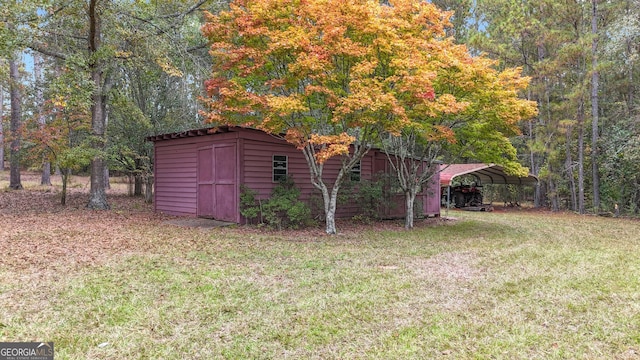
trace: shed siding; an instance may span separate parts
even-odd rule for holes
[[[235,142],[239,133],[233,132],[202,136],[179,138],[155,142],[155,158],[154,171],[155,179],[154,210],[168,214],[196,216],[197,212],[197,149],[212,145],[214,141],[219,142]]]
[[[308,202],[313,197],[317,197],[321,202],[321,192],[311,184],[309,169],[305,158],[301,151],[287,143],[267,135],[265,139],[243,139],[244,161],[242,166],[244,177],[241,183],[255,191],[259,199],[267,199],[276,184],[272,179],[272,159],[274,155],[286,155],[288,159],[288,176],[292,177],[296,185],[301,190],[301,200]],[[341,167],[340,158],[332,158],[324,165],[323,178],[327,183],[332,183],[336,178]],[[347,204],[341,204],[338,208],[336,217],[350,217],[360,213],[360,207],[354,201]],[[369,152],[361,162],[361,176],[363,180],[372,180],[373,156]],[[318,213],[324,209],[313,209]]]
[[[155,195],[154,207],[156,211],[162,212],[175,215],[195,215],[196,207],[196,188],[195,184],[196,174],[196,158],[195,143],[180,144],[172,141],[156,142],[154,171],[155,173]]]

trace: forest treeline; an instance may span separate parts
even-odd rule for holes
[[[90,208],[107,208],[105,169],[122,171],[136,180],[135,193],[143,193],[143,183],[152,181],[152,144],[144,140],[146,136],[205,126],[200,97],[205,94],[205,82],[211,75],[212,58],[207,41],[199,30],[206,21],[204,11],[214,14],[229,7],[227,1],[193,1],[163,0],[148,2],[93,0],[38,0],[34,1],[12,1],[0,11],[0,170],[6,159],[11,161],[11,188],[20,188],[19,168],[43,168],[43,184],[52,169],[58,168],[65,174],[82,169],[91,171]],[[640,2],[632,0],[593,1],[433,0],[442,9],[453,12],[446,33],[459,44],[466,44],[472,55],[498,59],[498,70],[519,67],[531,81],[520,97],[538,103],[538,115],[519,123],[520,134],[510,139],[517,149],[519,161],[541,180],[533,193],[536,206],[587,212],[613,211],[617,206],[622,213],[638,214],[640,207]],[[446,161],[475,161],[475,157],[447,154]]]

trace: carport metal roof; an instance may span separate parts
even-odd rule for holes
[[[441,165],[440,180],[441,187],[450,186],[453,179],[459,176],[470,175],[474,177],[482,184],[505,184],[528,185],[536,185],[538,181],[537,177],[531,174],[525,177],[520,177],[508,174],[504,172],[504,168],[498,165],[492,164],[479,164],[445,164]]]

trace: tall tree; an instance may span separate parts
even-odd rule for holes
[[[592,0],[591,28],[592,42],[592,59],[591,96],[592,118],[592,129],[591,150],[592,172],[593,200],[594,211],[598,212],[600,208],[600,178],[598,165],[599,157],[598,143],[599,133],[599,97],[598,93],[599,89],[598,49],[598,0]]]
[[[599,67],[601,75],[600,89],[600,132],[599,145],[602,207],[612,211],[617,203],[621,212],[634,213],[640,212],[640,172],[637,155],[638,138],[640,134],[640,102],[637,95],[640,85],[637,80],[640,75],[640,15],[640,2],[629,0],[623,0],[614,2],[600,2],[599,7],[601,28],[599,46]]]
[[[384,32],[376,14],[388,13],[379,3],[362,1],[311,1],[298,4],[287,1],[249,1],[232,2],[231,9],[216,16],[210,14],[202,31],[212,42],[211,51],[214,60],[213,77],[208,83],[209,98],[207,120],[214,123],[244,124],[257,127],[275,135],[286,133],[286,140],[297,146],[303,153],[308,164],[311,182],[322,194],[327,233],[336,234],[335,217],[338,192],[345,176],[363,157],[372,146],[380,129],[392,130],[404,110],[396,105],[397,100],[388,92],[389,85],[384,78],[375,75],[381,71],[387,71],[392,55]],[[328,180],[323,177],[325,161],[334,156],[340,156],[342,165],[335,179]],[[440,15],[432,12],[431,21],[440,21]],[[431,28],[425,16],[421,19],[427,29]],[[381,41],[381,47],[373,46],[377,41]]]
[[[585,190],[584,167],[584,125],[585,121],[584,116],[584,98],[585,97],[581,96],[579,102],[577,114],[578,140],[577,142],[578,146],[578,180],[577,211],[581,214],[585,214]]]
[[[22,107],[21,101],[22,101],[19,69],[18,66],[18,62],[15,55],[9,59],[10,75],[10,91],[11,113],[11,136],[12,140],[10,146],[10,188],[16,190],[22,189],[21,179],[20,158],[21,137]]]
[[[91,115],[91,125],[93,140],[93,148],[100,152],[91,160],[90,196],[87,207],[93,209],[109,209],[106,195],[105,170],[106,163],[103,155],[106,144],[106,139],[105,135],[107,115],[107,95],[111,85],[109,76],[106,72],[107,61],[99,55],[103,50],[102,46],[103,30],[103,21],[102,16],[108,3],[104,3],[99,0],[90,0],[87,13],[88,19],[88,71],[94,87],[92,98]]]
[[[586,195],[583,188],[593,185],[593,176],[584,176],[584,167],[603,162],[592,152],[586,154],[584,137],[588,127],[585,120],[595,104],[590,93],[592,70],[600,71],[600,65],[593,70],[593,55],[602,55],[593,51],[593,35],[591,30],[593,17],[593,3],[576,1],[562,2],[546,0],[536,2],[490,1],[479,0],[478,2],[486,27],[473,37],[475,47],[509,63],[523,66],[526,74],[532,77],[530,98],[539,102],[540,115],[523,130],[529,137],[525,149],[529,154],[531,169],[542,178],[539,195],[542,204],[546,203],[554,210],[561,208],[561,200],[566,200],[567,205],[584,213]],[[612,11],[608,9],[599,19],[603,23],[609,22]],[[595,150],[593,144],[587,148]]]
[[[35,91],[35,98],[37,109],[37,122],[40,129],[46,125],[46,117],[44,111],[44,76],[43,74],[44,60],[41,55],[36,53],[34,56],[33,70]],[[43,156],[42,166],[41,185],[51,185],[51,163]]]
[[[454,132],[455,122],[439,122],[472,107],[463,94],[471,91],[466,84],[491,73],[492,61],[471,58],[464,46],[457,45],[446,34],[449,15],[430,3],[408,0],[390,1],[388,5],[366,0],[314,0],[301,3],[285,0],[254,1],[240,0],[231,4],[231,9],[217,16],[211,15],[202,30],[212,43],[211,52],[214,58],[213,77],[208,83],[209,97],[206,101],[209,107],[208,122],[255,126],[275,135],[286,133],[285,139],[298,147],[304,154],[308,164],[312,184],[322,192],[327,234],[335,233],[335,215],[337,195],[344,177],[376,142],[380,133],[400,135],[405,128],[420,128],[419,136],[429,139],[450,139]],[[472,133],[471,127],[482,133],[491,126],[505,130],[520,114],[519,104],[513,107],[518,113],[507,118],[492,117],[468,127],[460,126],[461,132]],[[340,157],[342,165],[336,179],[323,178],[324,162],[335,155]],[[513,70],[494,76],[519,81]],[[410,200],[415,198],[415,183],[407,188]],[[488,138],[489,142],[505,140],[497,138]],[[497,113],[505,109],[496,106]],[[451,89],[460,89],[458,94]]]
[[[164,45],[177,47],[182,46],[186,54],[187,50],[179,30],[189,27],[198,28],[193,15],[209,1],[186,2],[180,1],[138,2],[95,0],[82,1],[78,0],[65,1],[53,0],[39,7],[47,12],[31,8],[29,21],[36,25],[18,28],[30,35],[21,37],[23,44],[42,54],[55,57],[65,62],[66,66],[83,73],[93,86],[91,101],[92,142],[95,153],[91,165],[90,195],[87,207],[94,209],[105,209],[109,207],[105,190],[106,184],[104,175],[106,166],[105,152],[108,141],[106,126],[108,97],[113,84],[118,66],[122,61],[135,58],[136,53],[131,51],[131,44],[148,47],[150,41],[154,42],[154,46]],[[166,56],[158,56],[155,60],[167,71],[174,71],[175,67]],[[158,47],[156,53],[160,55],[168,49]]]

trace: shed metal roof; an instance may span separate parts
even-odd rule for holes
[[[442,169],[440,173],[440,182],[441,186],[450,186],[454,178],[465,175],[470,175],[476,178],[481,184],[506,184],[529,185],[536,185],[538,181],[537,177],[531,174],[525,177],[521,177],[510,175],[505,172],[503,167],[495,164],[489,164],[478,163],[474,164],[456,164],[442,165]]]

